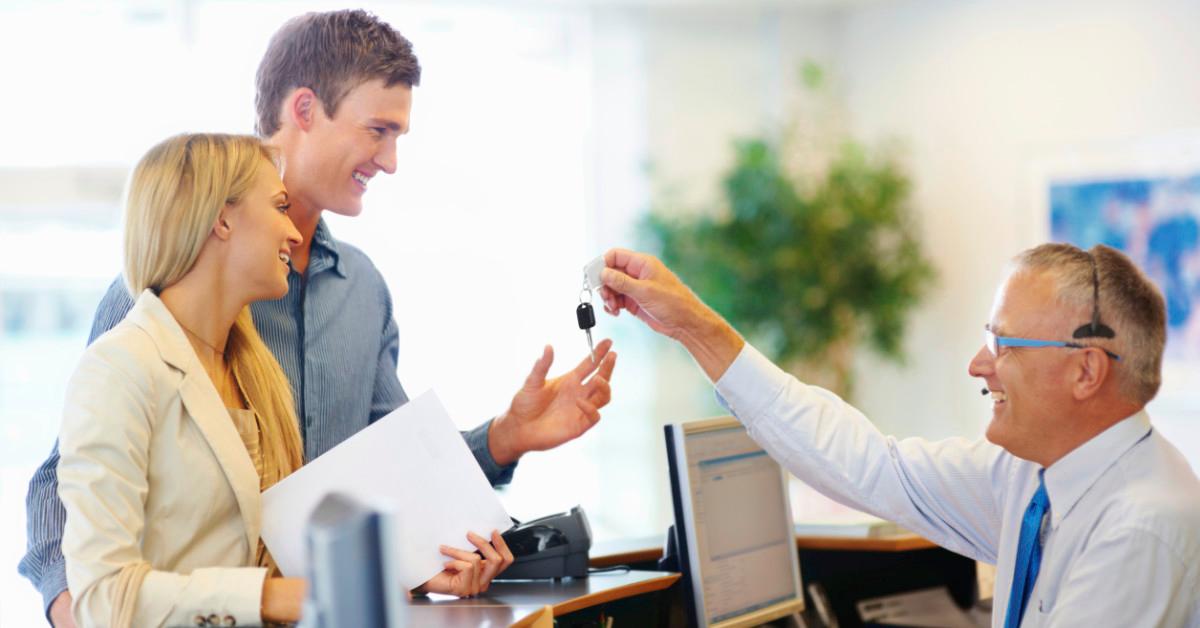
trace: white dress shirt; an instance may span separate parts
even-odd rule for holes
[[[899,440],[881,434],[864,415],[829,391],[798,382],[747,344],[715,386],[728,408],[747,428],[749,435],[794,475],[833,499],[900,524],[953,551],[997,566],[992,626],[1004,626],[1022,517],[1038,485],[1039,464],[1023,460],[984,440],[950,439],[932,442],[916,438]],[[1200,626],[1200,482],[1182,455],[1152,427],[1144,410],[1112,426],[1047,468],[1044,477],[1050,504],[1049,521],[1043,526],[1043,551],[1039,574],[1024,615],[1023,626]]]

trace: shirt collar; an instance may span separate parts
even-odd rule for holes
[[[310,259],[307,272],[311,276],[331,268],[343,278],[347,277],[345,265],[342,261],[338,243],[332,236],[326,223],[322,217],[318,222],[312,238],[312,246],[310,250]]]
[[[1124,453],[1148,434],[1152,430],[1147,412],[1142,410],[1117,423],[1061,458],[1045,470],[1044,477],[1051,510],[1051,527],[1056,528],[1079,500],[1111,465],[1117,461]]]

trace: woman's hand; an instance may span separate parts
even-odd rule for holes
[[[467,538],[479,551],[474,552],[441,545],[440,552],[452,559],[445,564],[445,569],[416,590],[420,593],[442,593],[465,597],[475,596],[487,591],[492,579],[513,563],[514,557],[498,531],[492,531],[491,542],[475,533],[468,533]]]
[[[300,619],[300,615],[306,591],[306,581],[301,578],[281,578],[277,577],[264,579],[261,616],[264,621],[280,623],[296,622]]]

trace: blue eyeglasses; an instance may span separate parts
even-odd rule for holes
[[[994,358],[998,358],[1000,347],[1056,347],[1078,349],[1093,347],[1100,349],[1114,361],[1122,361],[1120,356],[1102,347],[1081,344],[1076,342],[1041,340],[997,335],[990,329],[990,325],[985,325],[985,343]],[[1093,304],[1091,321],[1080,326],[1072,334],[1075,339],[1094,338],[1115,338],[1115,333],[1111,328],[1100,321],[1099,302],[1099,282],[1096,258],[1090,251],[1085,251],[1090,263],[1093,282]]]
[[[1098,348],[1115,361],[1121,361],[1120,356],[1106,349],[1074,342],[1063,341],[1034,339],[996,335],[989,326],[985,324],[985,342],[988,349],[994,358],[999,357],[999,348],[1004,347],[1028,347],[1033,348],[1054,347],[1078,349],[1089,348]]]

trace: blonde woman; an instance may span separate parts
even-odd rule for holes
[[[69,384],[60,439],[59,492],[68,514],[63,545],[75,619],[83,626],[243,625],[298,619],[304,585],[302,579],[268,578],[269,559],[260,542],[261,491],[300,467],[304,458],[288,380],[254,328],[248,304],[260,299],[277,299],[288,291],[289,251],[301,238],[287,215],[288,198],[270,151],[254,137],[226,135],[183,135],[168,139],[150,150],[134,170],[127,193],[124,278],[137,303],[124,321],[89,346]]]

